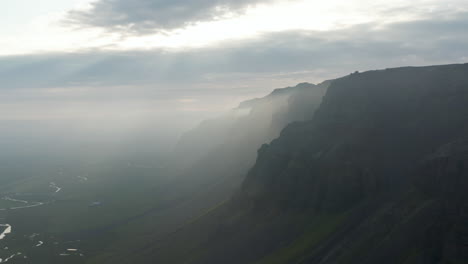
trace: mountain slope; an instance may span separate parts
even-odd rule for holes
[[[186,226],[163,241],[149,245],[137,253],[139,263],[306,263],[398,263],[407,264],[464,263],[467,254],[466,217],[467,201],[465,193],[467,178],[465,141],[460,140],[468,134],[468,64],[411,68],[410,67],[354,74],[333,81],[321,105],[312,120],[289,125],[275,141],[260,148],[256,163],[250,171],[240,190],[233,199]]]

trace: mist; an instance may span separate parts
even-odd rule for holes
[[[0,15],[0,263],[132,264],[137,263],[190,264],[385,263],[425,264],[462,263],[467,259],[468,162],[468,90],[468,7],[465,0],[351,0],[347,1],[273,0],[42,0],[40,5],[18,0],[2,4]]]

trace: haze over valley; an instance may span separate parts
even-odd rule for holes
[[[466,264],[468,259],[468,57],[468,4],[463,0],[370,1],[254,0],[159,1],[155,0],[46,0],[38,2],[21,0],[1,2],[0,23],[0,263],[37,264],[124,264],[129,263],[198,264]]]

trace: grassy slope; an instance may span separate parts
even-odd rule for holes
[[[346,218],[346,213],[339,214],[324,214],[314,217],[305,232],[289,245],[265,257],[255,264],[281,264],[300,263],[309,250],[317,245],[335,231],[338,227]]]

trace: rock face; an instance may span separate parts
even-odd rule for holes
[[[466,194],[468,177],[466,170],[466,141],[456,141],[468,134],[468,64],[434,67],[393,69],[355,74],[336,80],[331,84],[320,108],[311,121],[293,124],[287,127],[278,139],[260,149],[257,162],[249,173],[239,196],[242,203],[253,210],[279,210],[285,214],[291,209],[312,210],[317,213],[345,212],[366,203],[373,209],[351,212],[353,216],[343,223],[343,229],[336,232],[338,237],[331,236],[322,242],[322,250],[312,247],[302,263],[462,263],[467,260],[467,212],[468,202]],[[346,222],[350,223],[350,227],[346,228]]]
[[[468,259],[468,147],[468,139],[455,141],[442,147],[424,163],[419,173],[417,180],[417,186],[427,195],[437,202],[434,222],[426,234],[422,259],[423,263],[465,263]]]
[[[403,68],[354,74],[337,80],[332,83],[319,110],[311,121],[293,124],[287,127],[278,139],[260,149],[257,162],[250,172],[243,186],[243,192],[255,202],[281,204],[286,208],[295,207],[313,207],[319,210],[332,210],[346,208],[353,204],[377,193],[391,191],[406,182],[417,161],[441,145],[468,133],[468,65],[449,66],[418,68]]]
[[[257,160],[249,172],[240,189],[230,201],[192,222],[163,242],[149,247],[139,255],[139,262],[210,264],[223,263],[287,264],[291,263],[318,264],[466,264],[468,259],[468,146],[466,138],[468,131],[468,64],[411,68],[410,67],[357,73],[332,81],[320,107],[311,119],[288,125],[277,139],[260,147]]]
[[[465,263],[468,258],[468,196],[466,190],[468,190],[468,174],[465,168],[468,163],[468,141],[464,139],[454,141],[441,147],[421,160],[411,177],[412,182],[404,191],[397,194],[390,199],[379,203],[376,210],[362,218],[362,221],[346,232],[329,249],[325,254],[318,258],[314,258],[312,253],[305,263],[396,263],[422,264],[457,263]]]

